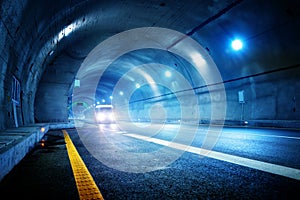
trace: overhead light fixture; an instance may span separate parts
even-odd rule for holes
[[[166,77],[171,77],[172,73],[170,71],[166,71],[165,74]]]
[[[72,32],[75,27],[75,25],[73,24],[71,24],[65,28],[64,31],[64,35],[67,36]]]
[[[243,43],[240,39],[236,39],[231,42],[231,46],[233,50],[238,51],[242,49],[243,47]]]
[[[63,38],[68,36],[69,35],[78,28],[78,26],[75,21],[74,23],[70,24],[62,29],[59,33],[58,36],[58,42]]]

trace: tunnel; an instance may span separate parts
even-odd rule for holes
[[[300,128],[300,7],[300,2],[293,0],[266,1],[254,0],[195,0],[178,1],[166,0],[153,1],[123,0],[103,1],[91,0],[45,1],[33,0],[2,0],[1,4],[0,19],[0,104],[0,134],[5,140],[0,143],[2,148],[7,148],[5,132],[11,130],[22,130],[27,127],[46,127],[47,131],[54,127],[77,128],[83,133],[82,127],[96,125],[95,110],[103,105],[112,105],[116,124],[125,132],[147,132],[145,126],[205,126],[217,137],[221,137],[222,127],[235,127],[245,129],[257,129],[296,130]],[[207,141],[201,145],[211,150],[218,140]],[[43,130],[34,142],[39,142],[45,134]],[[92,142],[79,133],[83,142]],[[173,141],[177,142],[186,136],[180,136]],[[12,168],[20,161],[16,161],[8,168]],[[199,133],[194,130],[192,139]],[[156,132],[146,136],[155,137]],[[189,141],[185,144],[190,145],[193,141]]]
[[[203,77],[194,77],[194,63],[190,63],[162,45],[160,51],[149,48],[140,49],[130,52],[111,65],[102,81],[106,80],[99,94],[100,101],[111,96],[114,85],[129,69],[142,64],[151,63],[163,64],[183,75],[184,79],[188,81],[191,89],[196,93],[199,103],[201,112],[200,123],[210,123],[211,116],[208,108],[211,103],[210,93],[208,87],[214,84],[219,84],[225,88],[226,114],[222,119],[215,119],[215,123],[222,121],[227,124],[240,124],[241,120],[255,126],[297,127],[299,118],[298,97],[298,59],[299,55],[298,22],[298,12],[296,3],[292,1],[274,3],[249,1],[234,1],[223,3],[209,2],[160,2],[152,3],[131,1],[127,2],[112,2],[108,3],[72,1],[68,4],[60,2],[55,4],[36,1],[21,2],[16,4],[4,1],[1,6],[1,88],[1,129],[43,122],[68,122],[72,106],[72,96],[74,84],[78,77],[77,73],[84,60],[95,47],[106,39],[124,31],[144,27],[160,27],[177,31],[190,37],[197,42],[203,49],[203,59],[212,62],[220,76],[219,80],[212,80],[206,83],[204,71],[197,74]],[[231,42],[237,37],[243,41],[243,50],[236,51],[231,48]],[[169,91],[160,91],[160,94],[144,94],[139,98],[140,102],[148,98],[165,95]],[[181,42],[171,37],[164,39],[165,45],[173,46]],[[13,80],[18,82],[18,88],[17,96],[13,97]],[[244,103],[243,110],[238,98],[239,92],[243,92]],[[168,102],[169,96],[160,97],[160,102]],[[180,87],[172,89],[175,93],[185,89]],[[193,54],[187,49],[187,54]],[[254,19],[259,19],[254,24]]]

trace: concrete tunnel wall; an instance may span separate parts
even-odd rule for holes
[[[225,124],[234,125],[241,124],[243,120],[248,122],[248,125],[257,126],[284,127],[299,127],[299,123],[298,120],[300,120],[299,112],[300,107],[296,100],[300,98],[300,83],[297,83],[300,75],[299,69],[287,69],[287,70],[271,72],[267,74],[257,74],[257,76],[250,77],[246,77],[241,80],[232,80],[227,83],[223,83],[226,89],[226,99],[215,99],[210,96],[219,91],[213,91],[209,92],[206,87],[197,91],[199,106],[195,107],[190,103],[190,110],[199,109],[200,118],[199,122],[205,124],[211,123],[218,124],[223,121],[220,119],[211,119],[211,104],[225,102],[227,106]],[[172,96],[171,98],[166,97],[157,101],[149,100],[142,102],[131,103],[131,114],[133,121],[147,121],[160,122],[164,121],[176,123],[180,120],[187,122],[195,122],[192,117],[188,116],[182,117],[180,112],[181,110],[176,97]],[[151,107],[156,104],[161,104],[165,110],[169,117],[157,115],[151,115],[150,109],[154,113],[159,113],[159,108]],[[243,90],[245,100],[244,109],[239,101],[238,92]],[[183,93],[182,96],[188,101],[190,97]],[[175,110],[174,105],[177,106]]]
[[[20,105],[17,106],[18,120],[20,126],[38,122],[46,122],[67,121],[68,112],[67,108],[69,92],[77,70],[83,58],[75,61],[70,58],[70,66],[59,62],[59,56],[64,48],[63,40],[59,46],[57,35],[63,27],[71,21],[75,21],[80,16],[80,7],[76,7],[69,10],[69,16],[65,17],[65,10],[59,14],[65,4],[61,2],[45,16],[43,12],[47,6],[43,1],[28,1],[22,0],[13,2],[5,0],[1,2],[0,23],[0,101],[0,129],[15,127],[13,105],[11,98],[12,77],[14,76],[20,81],[21,91]],[[242,59],[228,59],[228,55],[223,53],[217,44],[216,39],[221,40],[225,25],[229,23],[239,23],[239,29],[247,29],[245,15],[235,16],[235,12],[231,12],[222,17],[217,23],[210,23],[193,36],[198,42],[207,47],[218,67],[225,82],[227,110],[226,123],[235,123],[241,120],[241,106],[238,102],[238,91],[245,90],[245,101],[243,118],[254,125],[261,126],[299,127],[300,113],[299,94],[300,88],[299,77],[300,73],[299,66],[299,29],[295,29],[299,23],[296,19],[278,31],[272,32],[271,28],[263,37],[255,37],[250,40],[256,49],[248,49],[250,53]],[[210,120],[209,108],[210,103],[209,93],[204,89],[198,93],[198,99],[200,103],[201,122],[205,123]],[[133,105],[134,111],[138,117],[147,112],[146,108],[151,106],[146,103]],[[159,100],[167,105],[172,105],[172,99],[167,98]],[[255,68],[249,71],[244,67],[248,64]],[[248,1],[239,8],[250,6]],[[87,31],[90,26],[95,26],[96,22],[85,27]],[[288,11],[293,12],[294,7],[290,7]],[[288,39],[284,36],[283,32],[287,33]],[[57,50],[52,56],[52,49]],[[242,69],[233,68],[240,65]],[[259,73],[263,73],[258,76],[251,76]],[[277,43],[273,48],[272,42]],[[55,55],[56,61],[52,63]],[[291,65],[296,67],[288,69]],[[81,54],[86,56],[86,51]],[[190,20],[191,25],[195,22]]]
[[[54,15],[61,8],[57,2],[55,9],[48,10],[48,5],[41,1],[33,1],[20,0],[16,1],[1,1],[0,24],[0,88],[1,86],[0,101],[1,105],[0,110],[0,129],[15,127],[15,123],[11,96],[12,80],[14,75],[20,82],[21,96],[20,100],[21,104],[17,106],[18,125],[21,126],[35,123],[35,106],[36,92],[44,70],[49,63],[49,58],[52,50],[59,50],[58,41],[58,34],[64,25],[70,18],[66,19],[63,15]],[[57,97],[64,99],[63,93]],[[63,104],[60,99],[53,102],[58,102]],[[58,115],[67,116],[62,113],[57,113]],[[42,102],[43,105],[49,102]],[[51,92],[52,94],[55,90],[55,88]],[[44,12],[46,9],[49,12]]]
[[[46,68],[44,73],[41,78],[39,86],[38,85],[35,101],[35,122],[67,122],[69,115],[69,101],[71,89],[70,84],[74,81],[74,77],[78,69],[77,67],[74,67],[76,62],[79,62],[70,57],[71,56],[63,57],[62,56],[57,58],[55,62],[50,63],[50,65]],[[62,54],[66,54],[63,51]]]

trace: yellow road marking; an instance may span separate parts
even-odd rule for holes
[[[103,200],[104,199],[101,193],[88,170],[76,149],[73,143],[66,130],[63,130],[63,132],[69,157],[72,168],[76,183],[80,199],[80,200],[99,199]]]

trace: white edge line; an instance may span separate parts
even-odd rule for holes
[[[182,144],[150,137],[138,135],[136,134],[123,134],[126,136],[132,137],[134,138],[143,140],[170,147],[176,149],[185,151],[212,158],[223,161],[239,165],[255,169],[270,173],[279,175],[298,180],[300,180],[300,170],[298,169],[288,167],[274,164],[265,162],[241,157],[223,153],[196,147],[189,146]]]

